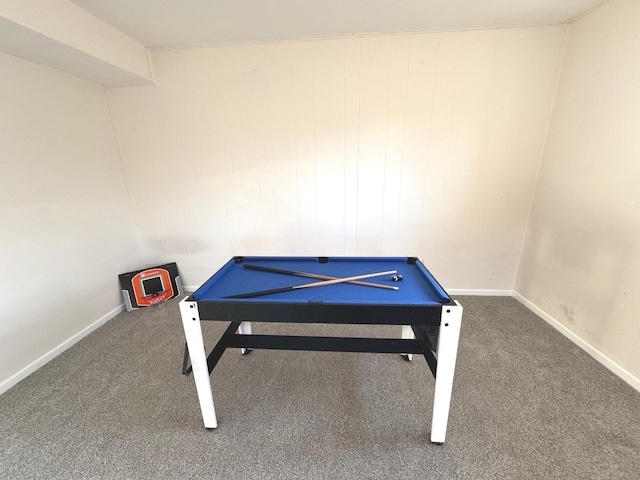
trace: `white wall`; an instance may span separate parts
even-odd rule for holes
[[[107,89],[107,94],[147,263],[176,260],[187,285],[197,286],[233,254],[374,255],[420,255],[448,288],[512,290],[565,39],[566,26],[372,37],[159,51],[152,53],[157,86]]]
[[[0,273],[0,392],[8,388],[58,351],[77,334],[120,307],[122,302],[116,275],[139,266],[142,259],[103,89],[100,85],[4,54],[0,54]]]
[[[563,70],[542,163],[516,288],[517,292],[567,330],[574,339],[594,350],[597,357],[620,367],[617,371],[640,389],[640,266],[640,143],[638,137],[640,120],[640,2],[629,0],[612,0],[571,26]]]
[[[640,378],[638,289],[640,164],[634,135],[640,116],[638,49],[640,5],[632,0],[613,0],[571,26],[365,37],[349,39],[154,51],[158,86],[107,89],[107,95],[128,181],[130,205],[102,87],[0,53],[0,299],[0,392],[39,362],[120,308],[116,274],[145,265],[176,260],[187,284],[197,286],[232,254],[420,255],[449,289],[511,290],[513,286],[530,306],[552,319],[589,349],[618,363],[631,377]],[[521,260],[520,253],[540,158],[550,126]],[[567,51],[550,125],[549,116],[568,31]]]

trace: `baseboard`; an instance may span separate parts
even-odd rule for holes
[[[512,296],[535,314],[544,320],[562,334],[637,391],[640,392],[640,380],[559,322],[554,318],[517,292],[509,290],[459,289],[447,289],[448,293],[455,296]],[[16,384],[104,324],[120,313],[124,311],[124,303],[117,307],[58,346],[36,360],[4,381],[0,382],[0,394],[4,393]],[[195,292],[199,286],[183,286],[184,292],[189,294]]]
[[[119,314],[124,311],[124,304],[121,304],[109,312],[62,343],[7,379],[0,383],[0,394],[4,393],[29,375],[43,366],[57,356],[91,333],[104,324]]]
[[[446,289],[447,293],[454,296],[508,296],[508,297],[512,296],[512,290],[501,290],[479,289]]]
[[[518,301],[557,330],[617,376],[627,383],[638,392],[640,392],[640,379],[636,377],[587,342],[562,324],[553,317],[541,309],[517,292],[513,291],[513,297]]]

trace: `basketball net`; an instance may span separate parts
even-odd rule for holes
[[[157,294],[152,296],[153,297],[148,298],[149,305],[151,306],[155,306],[159,304],[164,302],[166,300],[167,294],[166,292],[161,292]]]

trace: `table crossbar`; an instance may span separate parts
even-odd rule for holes
[[[431,349],[429,341],[422,336],[418,334],[416,339],[343,337],[272,335],[259,335],[255,334],[247,335],[235,333],[239,328],[240,322],[232,322],[217,343],[207,358],[207,365],[210,374],[217,364],[224,352],[228,348],[264,349],[302,351],[346,352],[363,353],[420,354],[424,356],[433,375],[436,376],[437,361]],[[186,367],[186,357],[182,373],[189,374],[191,369]]]

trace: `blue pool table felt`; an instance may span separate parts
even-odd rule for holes
[[[240,264],[233,259],[228,262],[196,291],[193,296],[196,301],[255,302],[288,302],[297,303],[320,302],[329,304],[412,305],[440,305],[450,302],[450,297],[418,259],[414,264],[407,263],[407,257],[328,257],[328,263],[320,263],[317,257],[269,257],[245,256]],[[340,278],[392,270],[403,276],[403,281],[395,282],[391,279],[391,275],[369,278],[362,281],[400,287],[397,291],[343,283],[317,287],[299,289],[246,299],[232,299],[223,297],[236,294],[287,287],[320,281],[320,280],[276,273],[252,270],[244,268],[245,264],[317,274]]]

